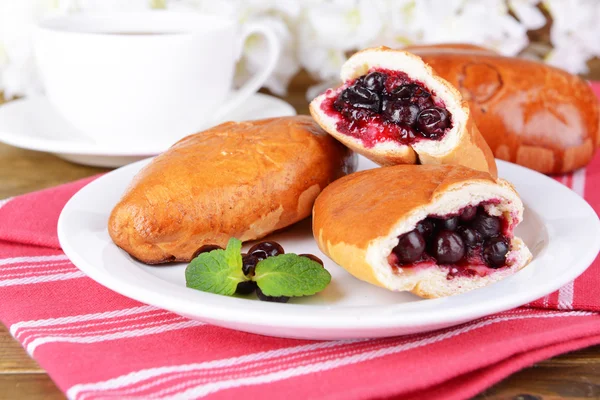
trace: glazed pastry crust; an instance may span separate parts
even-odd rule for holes
[[[196,250],[207,243],[225,246],[230,237],[235,237],[243,241],[258,239],[272,232],[290,225],[309,216],[316,196],[332,181],[354,170],[357,163],[353,153],[324,132],[309,116],[298,116],[239,123],[229,122],[185,138],[154,159],[137,174],[111,214],[108,225],[109,233],[115,244],[140,261],[150,264],[156,264],[174,261],[189,261]]]
[[[446,274],[436,266],[426,270],[419,276],[409,276],[407,269],[392,277],[392,267],[385,260],[397,242],[397,236],[413,229],[418,218],[412,223],[405,222],[421,211],[423,219],[427,214],[426,210],[434,209],[452,192],[464,194],[460,200],[466,202],[483,192],[494,190],[493,196],[503,199],[505,210],[510,210],[518,223],[522,219],[523,207],[511,184],[501,179],[496,180],[487,173],[459,166],[446,165],[438,166],[401,165],[359,172],[334,182],[318,197],[313,210],[313,234],[321,251],[354,276],[372,284],[393,290],[408,290],[422,297],[436,297],[452,295],[483,286],[512,274],[526,265],[532,257],[529,251],[519,238],[512,238],[512,246],[515,251],[515,259],[512,266],[484,277],[455,279],[451,282],[446,279]],[[392,243],[385,249],[384,241]]]
[[[535,61],[516,58],[505,57],[477,46],[444,44],[428,46],[412,46],[405,49],[417,54],[441,76],[459,89],[464,99],[468,101],[474,120],[496,157],[528,167],[543,173],[566,173],[587,165],[600,144],[600,111],[599,101],[586,81],[565,71]]]
[[[315,232],[319,232],[321,228],[326,229],[327,240],[333,243],[346,242],[365,249],[373,238],[388,232],[402,216],[423,205],[428,204],[450,187],[468,181],[477,180],[495,185],[495,180],[487,173],[466,168],[456,168],[452,166],[429,166],[425,165],[375,169],[358,172],[331,184],[329,188],[320,195],[316,203],[313,218]],[[357,224],[360,220],[369,222],[356,229]],[[364,218],[358,218],[362,214]]]
[[[323,101],[333,93],[327,92],[314,99],[309,106],[311,114],[323,129],[350,148],[382,166],[402,164],[452,164],[463,165],[478,170],[488,172],[493,176],[497,177],[497,170],[493,154],[480,133],[470,114],[469,106],[462,98],[459,92],[448,82],[439,76],[416,55],[403,51],[395,50],[385,47],[379,47],[362,50],[352,56],[343,66],[341,76],[343,81],[355,79],[367,73],[370,68],[382,66],[377,60],[385,62],[385,68],[404,72],[414,79],[414,71],[407,71],[404,60],[409,60],[413,66],[417,66],[419,73],[427,76],[438,87],[437,94],[447,105],[452,105],[456,108],[453,117],[458,118],[458,112],[462,117],[462,123],[452,135],[447,134],[439,143],[449,140],[453,141],[452,147],[446,152],[441,152],[431,146],[423,146],[418,144],[408,145],[402,145],[390,142],[381,146],[377,145],[371,148],[366,147],[361,140],[339,132],[336,126],[337,120],[324,112],[321,108]],[[447,138],[451,135],[453,139]]]

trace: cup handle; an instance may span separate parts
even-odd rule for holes
[[[258,91],[274,70],[279,59],[281,51],[281,44],[274,31],[266,25],[258,23],[250,23],[245,25],[242,31],[240,41],[238,58],[242,56],[243,46],[250,35],[257,33],[263,36],[267,40],[268,54],[266,62],[266,67],[260,72],[251,77],[243,86],[233,93],[231,97],[222,105],[216,111],[213,115],[212,121],[219,122],[251,96]]]

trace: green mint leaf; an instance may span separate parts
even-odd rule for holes
[[[331,282],[331,276],[328,271],[318,263],[306,257],[302,257],[295,254],[282,254],[274,257],[270,257],[260,261],[256,267],[254,279],[261,290],[265,295],[272,296],[288,296],[288,297],[312,295],[324,289]]]
[[[231,237],[225,250],[218,249],[208,252],[202,253],[192,260],[186,269],[185,274],[187,287],[216,294],[231,295],[235,293],[238,283],[247,280],[242,271],[241,241]]]
[[[242,255],[241,257],[242,242],[237,239],[232,237],[229,240],[225,250],[225,255],[227,264],[241,272],[242,270]]]

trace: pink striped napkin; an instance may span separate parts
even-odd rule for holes
[[[317,342],[272,338],[233,331],[192,321],[172,313],[125,298],[95,283],[74,267],[59,249],[55,228],[59,213],[66,200],[90,180],[86,180],[15,198],[3,203],[0,211],[0,319],[23,346],[49,373],[60,388],[72,399],[121,398],[229,398],[233,396],[273,398],[285,395],[288,399],[325,398],[359,399],[398,396],[417,399],[442,397],[450,399],[468,398],[513,372],[537,361],[564,352],[600,343],[600,295],[600,262],[596,261],[590,269],[574,282],[526,307],[498,314],[456,327],[429,333],[388,339]],[[600,155],[587,169],[557,179],[578,190],[598,211],[600,204],[600,178]]]
[[[172,313],[128,299],[97,284],[74,267],[60,250],[55,230],[59,213],[65,202],[90,179],[2,201],[0,208],[0,319],[23,346],[48,372],[57,385],[71,399],[223,398],[350,399],[397,397],[412,399],[442,398],[463,399],[472,396],[512,373],[537,361],[565,352],[600,343],[600,260],[596,261],[581,277],[552,294],[536,301],[528,306],[494,315],[459,326],[429,333],[384,339],[319,342],[272,338],[229,330],[193,321]],[[587,168],[556,179],[572,188],[587,199],[597,212],[600,208],[600,154]]]

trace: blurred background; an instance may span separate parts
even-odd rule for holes
[[[163,10],[219,15],[235,19],[241,27],[254,21],[266,24],[276,31],[284,50],[273,73],[261,91],[281,98],[262,95],[247,103],[270,112],[288,111],[307,114],[309,98],[337,82],[341,67],[350,55],[361,48],[383,45],[395,48],[411,45],[445,43],[469,43],[490,48],[501,54],[537,60],[591,80],[600,80],[600,0],[47,0],[0,0],[0,115],[0,166],[0,207],[10,197],[91,176],[150,155],[117,143],[108,148],[119,152],[105,152],[76,132],[65,130],[63,119],[56,118],[44,93],[40,75],[34,60],[32,34],[35,24],[44,18],[69,14]],[[598,386],[591,385],[600,370],[600,346],[551,360],[520,372],[482,394],[476,399],[542,399],[535,394],[556,398],[593,396]],[[544,162],[540,154],[556,155],[556,165],[561,165],[572,143],[583,148],[569,154],[568,159],[590,161],[600,139],[598,131],[578,122],[598,118],[598,114],[586,112],[575,96],[566,96],[566,107],[556,113],[557,107],[534,107],[540,114],[541,139],[527,147],[533,156],[529,160]],[[63,395],[43,369],[32,360],[0,323],[0,399],[65,399]],[[600,157],[596,157],[588,169],[581,168],[571,175],[554,176],[557,180],[583,195],[598,209],[600,191],[595,190],[600,180]],[[266,67],[267,45],[260,36],[245,41],[242,57],[236,68],[235,79],[237,86]],[[517,129],[524,124],[514,124],[516,140],[509,141],[514,154],[529,131]],[[553,86],[543,79],[540,84],[560,100],[555,87],[574,92],[567,84]],[[573,298],[573,286],[568,286],[552,299]],[[558,133],[550,150],[545,149],[548,130]],[[257,118],[254,108],[243,115]],[[519,122],[521,108],[512,106]],[[592,86],[600,97],[600,81]],[[497,110],[506,111],[505,102]],[[489,119],[494,122],[493,113],[488,112]],[[498,131],[490,128],[491,136]]]
[[[329,83],[337,78],[341,66],[350,54],[358,49],[373,45],[385,45],[396,48],[408,45],[447,42],[469,43],[486,46],[506,55],[533,58],[591,79],[600,79],[600,1],[592,0],[313,0],[81,0],[0,0],[0,91],[6,99],[38,93],[42,91],[33,58],[30,33],[32,25],[41,18],[60,14],[117,11],[127,12],[154,9],[165,9],[233,16],[241,25],[254,21],[266,22],[277,31],[284,47],[284,52],[274,73],[264,86],[274,94],[284,96],[293,87],[317,91],[320,83]],[[241,82],[261,68],[266,47],[259,37],[246,41],[243,57],[236,70],[236,81]]]

